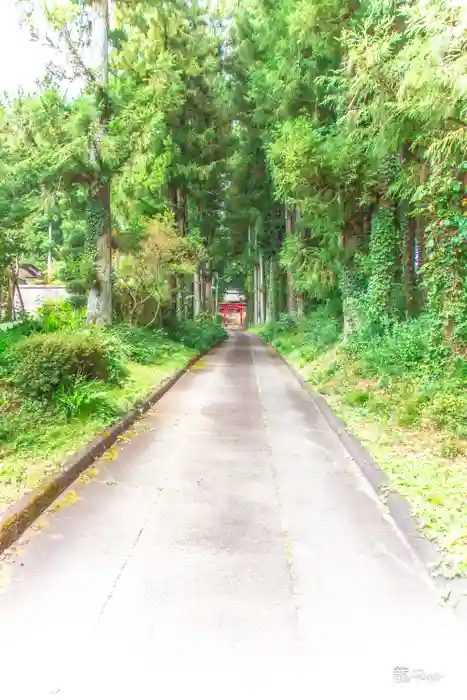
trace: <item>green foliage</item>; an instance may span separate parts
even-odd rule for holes
[[[114,320],[123,322],[108,331],[84,332],[79,304],[47,305],[37,319],[0,333],[0,379],[15,376],[22,404],[6,416],[13,423],[25,411],[18,357],[24,344],[35,393],[44,395],[70,417],[97,411],[99,388],[93,400],[90,381],[117,381],[128,362],[151,368],[190,348],[201,351],[224,336],[222,329],[205,318],[198,324],[188,320],[207,298],[216,272],[219,294],[233,281],[246,291],[256,319],[265,319],[260,298],[266,284],[269,316],[279,320],[260,329],[262,336],[303,366],[323,362],[312,378],[317,385],[341,381],[347,404],[361,416],[377,415],[399,427],[447,431],[451,440],[464,433],[467,329],[467,121],[465,7],[459,0],[415,0],[409,3],[369,1],[350,6],[343,0],[239,1],[224,15],[219,4],[144,0],[119,4],[116,25],[111,33],[110,78],[102,96],[79,61],[71,61],[87,88],[70,100],[50,73],[38,95],[5,100],[0,116],[0,313],[10,311],[6,282],[11,263],[24,258],[45,266],[50,243],[59,275],[81,306],[91,288],[100,291],[97,239],[112,218]],[[65,37],[78,38],[73,58],[85,56],[94,14],[88,3],[70,1],[48,15],[48,32],[67,50]],[[100,349],[97,370],[80,344],[90,341]],[[45,364],[32,351],[46,346]],[[7,400],[14,406],[19,396],[9,388]],[[202,290],[191,286],[195,271]],[[212,319],[214,308],[200,309]],[[448,453],[458,449],[446,441]]]
[[[179,350],[179,346],[174,343],[162,329],[152,330],[120,324],[108,331],[108,335],[115,339],[121,351],[125,353],[128,361],[136,362],[144,365],[148,365],[160,363],[166,360],[172,356]]]
[[[27,337],[31,334],[40,330],[40,326],[36,321],[29,319],[25,319],[2,330],[0,327],[0,379],[8,375],[15,362],[15,354],[12,350],[17,343]]]
[[[293,273],[295,291],[305,295],[309,298],[321,301],[331,297],[336,289],[340,270],[339,263],[338,234],[333,228],[333,224],[329,221],[329,229],[321,231],[314,229],[312,234],[309,228],[306,232],[300,231],[286,237],[280,255],[280,262],[283,267]]]
[[[287,313],[281,313],[277,322],[275,323],[271,323],[268,327],[273,335],[271,337],[277,332],[278,333],[290,331],[297,327],[297,319],[296,315],[291,314]]]
[[[323,306],[307,318],[285,324],[279,329],[278,324],[269,325],[259,330],[261,336],[271,342],[293,363],[297,365],[314,388],[325,395],[332,406],[361,440],[380,466],[386,470],[394,486],[407,497],[428,534],[439,543],[445,554],[443,566],[448,575],[467,574],[467,549],[463,538],[459,539],[459,532],[467,532],[467,521],[462,504],[466,488],[465,457],[467,453],[467,360],[443,343],[443,329],[438,328],[428,312],[415,320],[368,323],[343,341],[339,333],[338,318]]]
[[[67,386],[62,385],[53,393],[53,402],[59,411],[64,414],[66,420],[71,420],[77,418],[85,420],[92,416],[108,422],[114,419],[119,415],[115,405],[114,406],[109,399],[105,384],[98,381],[94,381],[90,382],[88,378],[82,376],[78,376],[75,381]]]
[[[65,330],[73,332],[83,327],[85,319],[85,313],[83,309],[78,309],[69,301],[46,301],[38,311],[38,317],[40,325],[45,332],[53,332],[59,330]]]
[[[306,342],[312,345],[319,352],[323,351],[335,344],[340,339],[342,331],[342,321],[340,317],[335,315],[335,309],[330,305],[325,305],[312,312],[307,319],[302,322],[303,332]]]
[[[370,400],[371,396],[369,392],[356,389],[347,393],[345,399],[347,404],[354,406],[361,406],[367,404]]]
[[[16,500],[26,488],[34,487],[52,467],[58,467],[66,456],[93,438],[173,372],[187,363],[196,351],[169,338],[164,331],[139,328],[121,324],[112,328],[70,331],[69,326],[75,319],[73,313],[59,305],[59,312],[53,310],[54,319],[60,318],[61,330],[46,333],[42,324],[25,322],[0,333],[4,352],[0,357],[2,372],[0,382],[0,502]],[[206,322],[200,334],[191,328],[191,336],[207,347],[209,336],[213,342],[225,334],[218,326],[210,329]],[[50,315],[44,311],[43,318],[50,319]],[[5,355],[9,355],[9,362],[5,364]]]
[[[166,279],[175,273],[181,278],[189,279],[198,260],[207,259],[207,249],[213,247],[221,216],[225,162],[230,122],[225,112],[226,92],[221,68],[223,23],[216,9],[209,15],[205,8],[163,0],[155,6],[152,0],[121,4],[115,17],[116,25],[111,32],[110,75],[107,85],[97,88],[92,76],[96,66],[86,66],[90,56],[101,61],[103,57],[87,48],[94,39],[95,8],[68,0],[59,11],[44,8],[45,16],[36,30],[40,37],[68,55],[74,78],[85,88],[69,99],[52,65],[37,95],[6,99],[0,114],[0,277],[5,266],[20,256],[45,268],[51,242],[53,257],[59,263],[54,270],[81,302],[92,287],[100,296],[102,283],[102,248],[95,246],[101,235],[112,228],[112,247],[139,262],[138,251],[152,222],[171,217],[190,254],[180,248],[169,257],[162,255],[150,292],[157,304],[167,302]],[[134,322],[133,314],[139,316],[140,307],[125,301],[116,305],[126,321]],[[144,300],[149,283],[146,279],[137,302]],[[4,311],[4,300],[0,294],[0,312]],[[53,233],[49,242],[49,224]]]
[[[429,307],[433,315],[444,328],[453,345],[463,349],[467,344],[467,221],[466,215],[446,213],[446,205],[438,208],[438,213],[445,216],[430,224],[427,231],[428,237],[427,243],[428,255],[423,269],[427,290]]]
[[[366,325],[349,337],[345,347],[345,352],[350,358],[357,359],[362,363],[368,376],[402,376],[406,373],[422,370],[425,364],[430,358],[431,343],[430,345],[431,318],[427,315],[416,319],[405,322],[396,322],[388,326],[380,325]]]
[[[259,329],[259,334],[262,339],[274,345],[281,352],[285,354],[294,353],[294,357],[302,364],[310,362],[331,347],[339,340],[341,333],[341,318],[335,314],[335,310],[331,304],[319,307],[306,318],[299,319],[295,316],[285,314],[281,316],[277,322],[268,324]]]
[[[185,321],[174,325],[169,331],[170,337],[174,340],[198,351],[205,351],[228,336],[222,325],[208,320],[198,322],[192,321]]]
[[[23,401],[9,391],[5,393],[4,400],[0,406],[0,444],[10,447],[8,451],[14,449],[20,449],[24,447],[34,448],[34,442],[37,441],[37,435],[44,423],[44,407],[41,402],[30,399]]]
[[[437,429],[442,429],[444,428],[457,433],[463,437],[467,437],[467,394],[456,395],[449,393],[441,393],[434,396],[423,412],[422,417],[427,423]]]
[[[387,326],[419,309],[430,309],[434,327],[443,326],[447,343],[458,352],[465,352],[467,320],[466,186],[467,100],[462,81],[465,73],[465,10],[456,0],[401,3],[362,3],[350,12],[344,2],[281,0],[273,4],[245,2],[238,2],[232,31],[236,74],[246,87],[246,93],[235,97],[239,112],[237,169],[241,158],[258,162],[258,141],[266,167],[262,190],[253,189],[241,167],[250,224],[271,197],[294,213],[291,229],[279,236],[279,258],[295,291],[309,300],[324,300],[340,292],[347,333],[362,326]],[[267,244],[260,239],[261,250],[268,251]]]
[[[126,374],[118,346],[97,333],[75,333],[56,332],[43,335],[33,335],[17,343],[14,348],[16,359],[12,380],[22,394],[27,396],[51,398],[54,392],[61,387],[70,387],[79,377],[91,380],[96,379],[104,381],[119,382]]]
[[[391,312],[390,304],[392,287],[394,283],[394,276],[397,269],[399,242],[399,235],[396,229],[394,219],[394,213],[388,206],[379,206],[373,217],[371,229],[369,258],[370,272],[368,287],[368,307],[371,314],[375,319],[382,318]]]

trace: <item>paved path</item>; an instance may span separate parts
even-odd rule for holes
[[[238,332],[185,375],[139,424],[31,529],[3,563],[0,608],[1,698],[44,697],[110,698],[233,697],[332,698],[331,687],[358,690],[368,686],[378,690],[378,698],[403,692],[422,697],[442,697],[463,675],[465,641],[456,619],[438,603],[435,590],[396,527],[303,388],[275,354],[248,335]],[[393,668],[399,666],[445,676],[438,682],[412,680],[402,686],[393,682]]]

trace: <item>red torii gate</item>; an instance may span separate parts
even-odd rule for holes
[[[229,324],[229,318],[234,314],[239,315],[239,327],[242,328],[244,327],[244,321],[246,318],[246,302],[223,302],[219,304],[219,311],[223,317],[223,326],[228,328]]]

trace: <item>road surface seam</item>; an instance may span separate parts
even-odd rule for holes
[[[290,588],[293,602],[295,619],[299,641],[302,637],[301,630],[301,618],[297,587],[298,582],[293,559],[292,543],[289,531],[286,525],[279,482],[274,462],[273,452],[269,437],[266,408],[264,404],[260,380],[257,368],[255,352],[253,346],[249,343],[249,350],[251,354],[260,405],[261,417],[263,423],[265,439],[267,446],[268,461],[272,474],[274,485],[275,494],[280,516],[284,558],[286,565],[289,578]]]
[[[99,623],[116,591],[120,580],[131,559],[132,556],[145,529],[152,515],[153,509],[163,489],[159,489],[156,497],[150,504],[147,515],[129,550],[127,555],[120,568],[108,594],[102,606],[98,616],[97,624]]]
[[[451,585],[451,581],[436,580],[432,574],[432,565],[420,553],[414,544],[412,539],[388,505],[383,499],[382,487],[374,484],[363,467],[361,458],[353,454],[347,444],[346,438],[353,439],[363,453],[367,451],[361,444],[347,429],[327,403],[326,398],[310,389],[298,370],[278,351],[272,346],[262,342],[262,346],[270,351],[270,355],[282,361],[306,396],[308,401],[316,408],[323,420],[325,426],[321,431],[331,435],[333,441],[341,455],[344,456],[352,472],[365,481],[371,491],[371,496],[377,505],[384,518],[388,521],[405,548],[413,557],[415,565],[412,569],[395,555],[386,550],[406,571],[410,571],[411,575],[427,584],[434,592],[437,599],[446,608],[446,604],[442,602],[446,592],[439,584]],[[430,543],[422,534],[419,529],[416,529],[416,537]],[[375,469],[384,474],[384,479],[389,478],[379,466],[375,464]],[[373,459],[367,454],[367,461],[372,465]],[[321,405],[321,398],[326,408]],[[387,487],[386,480],[382,486]]]

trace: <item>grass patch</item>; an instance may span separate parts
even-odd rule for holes
[[[176,370],[184,366],[196,352],[182,347],[175,356],[157,365],[142,365],[134,362],[127,365],[128,376],[122,386],[114,387],[107,385],[99,386],[98,400],[86,410],[79,410],[70,411],[60,405],[50,405],[45,410],[42,404],[29,403],[23,406],[15,430],[4,437],[0,451],[0,512],[26,491],[38,485],[42,478],[53,473],[65,459],[95,437],[134,405],[135,402],[147,396],[150,391]]]
[[[208,349],[226,335],[218,325],[205,322],[198,327],[190,323],[183,338],[184,342],[165,331],[141,329],[120,325],[107,329],[86,330],[74,310],[51,306],[40,322],[28,322],[0,331],[0,512],[51,473],[68,457],[95,437],[169,376],[182,367],[201,350]],[[183,324],[175,331],[182,337]]]
[[[328,330],[333,326],[328,322],[321,338],[319,329],[324,310],[303,321],[269,325],[259,329],[259,335],[272,344],[299,370],[314,390],[324,395],[337,415],[344,421],[388,475],[392,487],[406,497],[419,520],[425,535],[437,543],[445,554],[439,571],[448,577],[456,575],[467,576],[467,510],[464,505],[467,486],[467,365],[466,359],[450,354],[433,334],[426,317],[395,325],[378,337],[364,331],[344,343],[338,333],[336,338]],[[305,333],[312,323],[316,324],[314,335]]]

